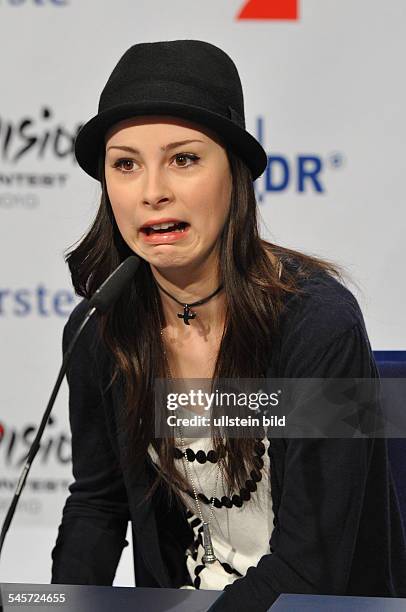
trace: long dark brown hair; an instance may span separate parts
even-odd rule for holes
[[[330,263],[260,239],[257,220],[257,206],[251,173],[241,159],[231,151],[227,150],[232,176],[232,191],[229,215],[221,234],[219,264],[226,302],[226,320],[215,367],[213,379],[230,378],[259,378],[265,375],[274,341],[278,333],[279,320],[287,296],[301,291],[298,281],[318,271],[340,278],[340,270]],[[124,392],[128,438],[127,467],[146,460],[149,443],[159,455],[160,467],[148,494],[152,494],[159,483],[165,481],[172,490],[189,488],[185,480],[175,466],[173,437],[158,438],[154,437],[154,387],[156,378],[166,378],[168,371],[160,330],[165,324],[159,293],[149,265],[142,259],[132,284],[125,290],[108,314],[101,318],[101,336],[112,357],[114,367],[113,380],[120,379]],[[94,222],[79,244],[70,250],[66,256],[75,290],[79,295],[89,299],[111,272],[132,252],[122,238],[114,218],[106,187],[103,155],[99,161],[102,191],[100,205]],[[253,467],[255,438],[224,438],[213,435],[213,448],[224,460],[224,474],[229,491],[241,488]],[[279,279],[279,262],[295,261],[295,267],[283,266],[283,273]]]

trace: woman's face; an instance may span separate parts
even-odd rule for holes
[[[180,118],[157,116],[144,116],[120,122],[109,131],[106,138],[105,174],[109,198],[118,227],[127,245],[136,253],[157,269],[197,269],[201,265],[217,266],[219,239],[229,211],[232,186],[232,177],[226,152],[215,135],[201,126]]]

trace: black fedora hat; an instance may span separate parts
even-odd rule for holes
[[[196,40],[175,40],[169,41],[136,44],[129,48],[120,59],[109,78],[100,96],[98,114],[88,121],[80,130],[75,141],[75,154],[78,162],[84,171],[99,181],[98,169],[100,155],[105,146],[105,136],[108,129],[118,122],[139,115],[173,115],[193,121],[211,129],[244,161],[251,171],[254,181],[266,169],[267,156],[261,145],[245,128],[244,104],[242,87],[236,66],[228,55],[213,44]]]

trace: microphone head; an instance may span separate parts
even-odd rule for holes
[[[113,272],[102,284],[89,301],[89,309],[94,307],[101,313],[105,314],[118,298],[121,293],[133,277],[140,263],[140,258],[134,255],[129,257],[120,264]]]

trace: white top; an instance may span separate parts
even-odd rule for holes
[[[187,567],[195,588],[223,590],[225,586],[245,574],[250,566],[256,566],[262,556],[270,553],[269,542],[273,528],[273,514],[270,490],[270,476],[268,448],[270,442],[264,437],[265,452],[261,458],[264,464],[261,470],[262,478],[256,485],[256,491],[251,492],[251,498],[240,507],[234,506],[230,507],[213,508],[213,516],[211,520],[211,506],[201,501],[200,506],[204,522],[209,522],[214,553],[219,561],[204,566],[201,559],[204,553],[200,534],[202,526],[194,497],[182,492],[181,497],[188,510],[187,516],[195,535],[195,545],[192,550],[187,551]],[[195,460],[188,463],[187,479],[190,491],[192,490],[189,474],[192,474],[197,493],[203,493],[209,500],[213,495],[218,468],[218,463],[206,462],[202,464]],[[184,438],[185,447],[194,451],[203,450],[207,453],[212,447],[211,438]],[[220,499],[227,494],[220,474],[217,483],[217,490],[214,496]],[[156,453],[151,444],[148,451],[155,464],[160,464]],[[175,459],[184,475],[184,459]],[[182,447],[177,439],[177,449]]]
[[[262,442],[266,450],[261,456],[264,465],[260,470],[262,477],[256,485],[248,501],[244,501],[241,507],[234,505],[230,508],[223,506],[219,508],[214,507],[211,514],[211,505],[199,501],[203,520],[209,523],[214,553],[218,560],[211,564],[204,565],[201,560],[204,553],[202,542],[202,524],[194,497],[180,492],[181,497],[188,511],[187,515],[195,536],[194,545],[187,552],[187,567],[195,588],[222,590],[238,578],[245,575],[249,567],[256,566],[263,555],[270,554],[269,541],[272,533],[274,516],[272,506],[270,485],[269,442],[266,436]],[[192,490],[189,474],[191,472],[197,493],[202,493],[209,499],[213,496],[220,499],[227,494],[221,476],[217,482],[217,490],[214,494],[218,465],[209,461],[200,464],[197,460],[188,463],[188,469],[185,473],[185,458],[176,459]],[[194,451],[203,450],[207,454],[212,448],[211,439],[207,437],[197,437],[199,429],[195,428],[194,437],[184,438],[185,447]],[[159,467],[159,460],[155,451],[150,444],[148,451],[154,463]],[[281,279],[282,262],[279,262],[278,275]],[[180,448],[180,440],[177,440],[177,448]],[[190,427],[189,436],[194,431]],[[189,410],[185,407],[185,414]]]

